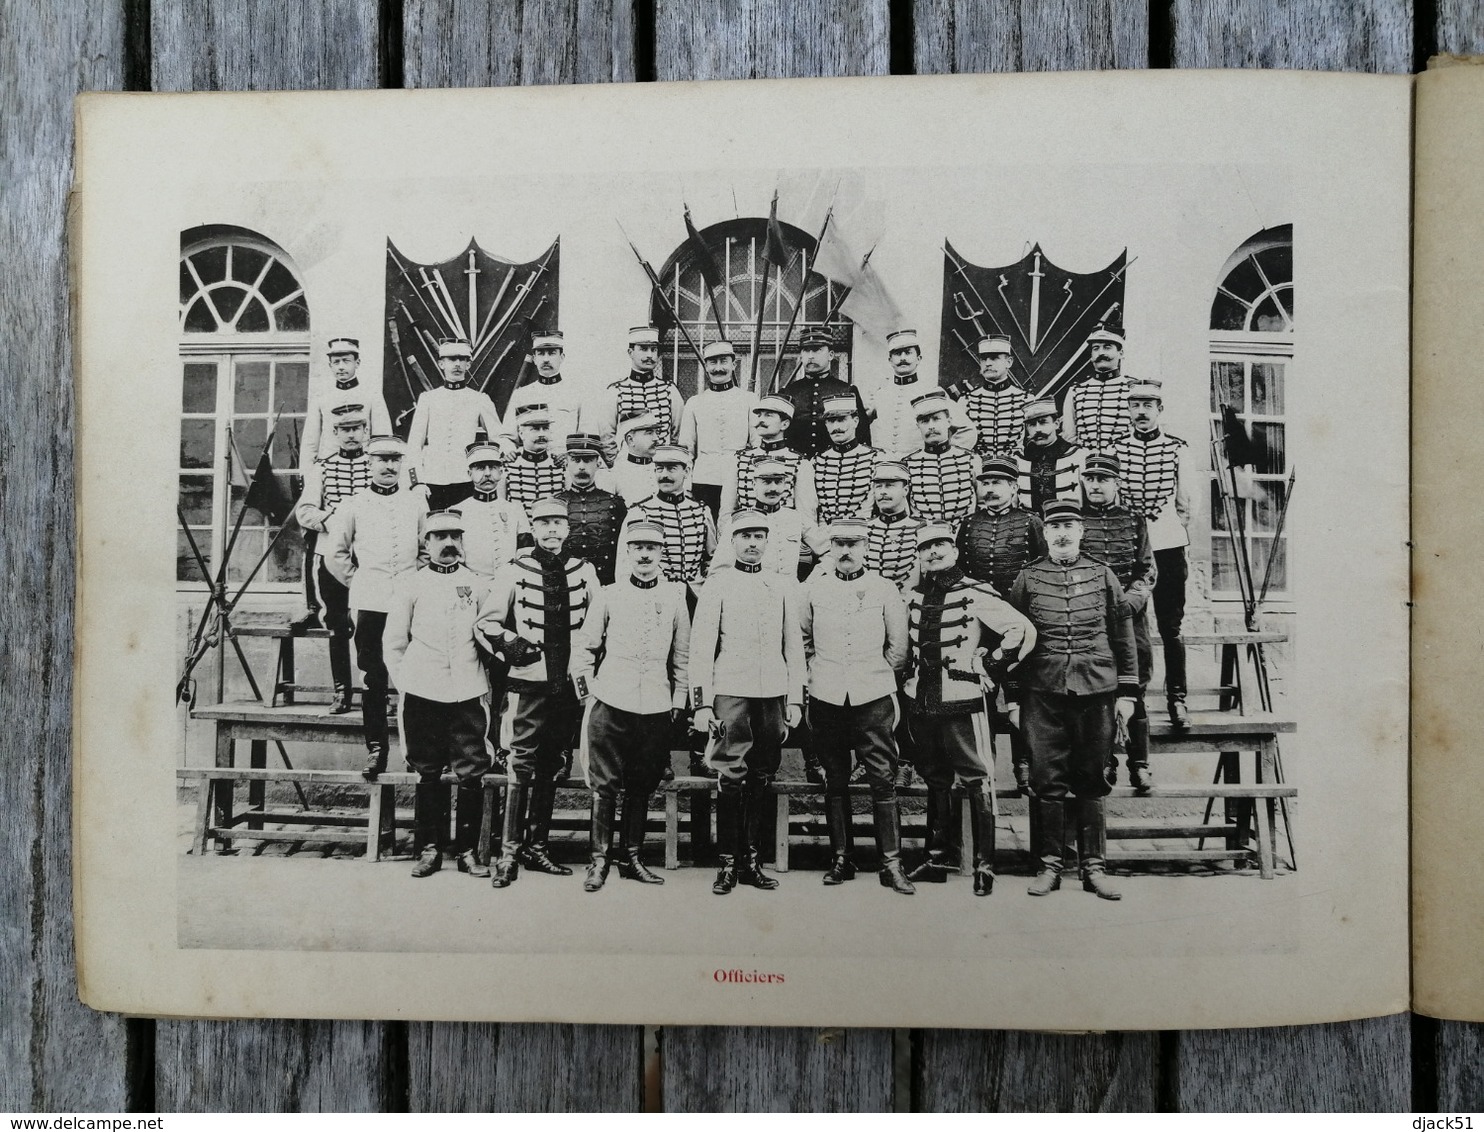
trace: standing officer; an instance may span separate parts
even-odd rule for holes
[[[438,364],[444,385],[421,393],[417,399],[407,443],[414,483],[425,487],[430,509],[439,510],[451,507],[471,495],[465,451],[476,439],[494,437],[500,430],[500,417],[490,397],[468,385],[472,349],[465,338],[444,339],[438,346]]]
[[[545,404],[531,401],[515,410],[513,420],[520,446],[507,465],[503,489],[505,498],[524,507],[529,518],[531,506],[537,501],[551,497],[564,488],[565,482],[562,466],[551,454],[553,414]]]
[[[611,463],[618,451],[616,432],[619,421],[639,413],[652,413],[657,423],[657,444],[669,444],[674,438],[681,418],[684,399],[674,385],[663,377],[660,367],[659,332],[653,325],[630,327],[626,344],[632,370],[627,377],[608,385],[602,397],[594,399],[591,408],[585,407],[580,415],[582,431],[600,435],[606,457]]]
[[[918,426],[923,439],[922,449],[909,455],[905,461],[909,474],[909,497],[914,515],[925,523],[941,523],[955,528],[974,511],[976,500],[976,478],[982,464],[978,456],[950,443],[951,423],[950,400],[942,390],[933,390],[914,399]]]
[[[828,398],[824,404],[824,419],[831,445],[818,453],[811,462],[809,478],[816,514],[807,518],[826,525],[845,517],[868,517],[871,505],[872,470],[883,455],[876,449],[858,441],[857,407],[854,398]]]
[[[723,482],[720,509],[722,516],[730,515],[731,511],[751,508],[756,504],[752,489],[753,466],[764,457],[785,462],[794,474],[783,502],[792,506],[797,496],[798,474],[803,458],[786,440],[786,431],[794,413],[793,403],[785,397],[773,395],[765,397],[751,407],[753,442],[736,452]]]
[[[1064,434],[1067,440],[1092,452],[1107,452],[1130,432],[1131,420],[1128,403],[1130,380],[1121,373],[1124,339],[1121,328],[1100,325],[1087,339],[1094,373],[1068,390],[1065,399]]]
[[[794,412],[785,437],[789,446],[806,458],[815,456],[830,443],[824,424],[824,401],[829,398],[848,397],[855,401],[857,412],[857,437],[861,444],[870,445],[871,437],[867,414],[858,389],[851,384],[830,375],[834,342],[833,334],[826,326],[816,326],[804,331],[799,350],[804,371],[779,393],[792,404]]]
[[[1083,468],[1084,506],[1082,512],[1083,537],[1081,546],[1084,554],[1110,567],[1121,585],[1131,616],[1136,648],[1139,693],[1132,716],[1127,722],[1128,736],[1126,752],[1130,783],[1139,794],[1149,793],[1149,724],[1143,695],[1152,674],[1152,650],[1148,634],[1147,605],[1156,581],[1156,566],[1145,519],[1119,504],[1119,483],[1121,468],[1115,456],[1090,454]],[[1116,784],[1116,760],[1108,768],[1109,786]]]
[[[504,448],[496,441],[473,442],[465,451],[473,490],[471,496],[460,503],[459,511],[464,522],[462,542],[465,564],[477,573],[490,577],[512,560],[519,549],[531,542],[530,527],[524,509],[517,503],[501,498],[500,488],[507,459]]]
[[[870,520],[864,561],[866,569],[890,580],[902,591],[909,589],[918,580],[916,534],[922,522],[910,514],[908,504],[910,473],[903,463],[883,460],[874,467],[872,478],[873,512]]]
[[[778,770],[785,734],[801,722],[806,666],[799,626],[797,582],[763,570],[761,564],[768,539],[768,519],[756,510],[732,515],[733,569],[714,571],[702,591],[693,623],[689,671],[693,729],[710,735],[706,761],[718,772],[717,829],[721,862],[712,892],[724,896],[739,883],[770,890],[779,884],[760,869],[758,838],[768,788]]]
[[[629,511],[627,522],[648,521],[662,529],[661,572],[668,581],[679,583],[686,589],[689,612],[693,613],[701,584],[717,547],[717,532],[709,510],[685,491],[685,483],[690,457],[685,449],[672,445],[656,449],[654,460],[657,489],[654,495],[635,504]]]
[[[399,578],[384,622],[385,662],[402,695],[401,724],[408,766],[417,773],[414,816],[415,877],[426,877],[440,869],[448,831],[447,794],[441,787],[441,774],[450,769],[458,780],[454,850],[458,871],[482,878],[491,874],[476,856],[483,804],[482,778],[492,767],[487,743],[488,703],[485,675],[475,640],[477,622],[488,613],[490,579],[472,572],[462,561],[463,521],[457,511],[429,513],[423,525],[427,564]]]
[[[597,487],[595,482],[601,466],[601,440],[596,434],[575,433],[568,437],[565,473],[566,487],[555,495],[567,506],[569,526],[566,554],[586,559],[592,564],[601,585],[610,585],[614,582],[619,533],[628,511],[623,499],[614,493]]]
[[[573,654],[572,677],[577,696],[585,706],[585,772],[593,794],[590,861],[583,889],[594,892],[604,885],[611,855],[621,876],[648,884],[664,884],[641,860],[649,800],[669,765],[671,724],[687,705],[690,623],[683,586],[659,577],[664,533],[657,524],[639,520],[624,531],[631,575],[602,589],[585,621]],[[611,848],[618,797],[623,799],[616,854]]]
[[[796,508],[785,504],[790,472],[788,465],[771,457],[756,462],[753,471],[753,493],[755,510],[766,517],[768,524],[766,547],[760,560],[764,571],[778,574],[794,580],[801,580],[810,570],[816,555],[828,548],[820,529]],[[734,513],[723,519],[718,538],[717,552],[713,560],[713,570],[734,565],[733,551]]]
[[[1027,394],[1010,376],[1013,355],[1008,337],[992,334],[978,343],[980,373],[984,383],[967,394],[963,401],[963,408],[977,431],[977,441],[973,449],[983,458],[995,455],[1014,455],[1022,442],[1025,408],[1029,399]]]
[[[1040,635],[1040,645],[1015,673],[1022,705],[1021,721],[1031,750],[1038,872],[1027,892],[1042,897],[1059,888],[1065,815],[1069,808],[1076,816],[1083,888],[1106,900],[1121,899],[1105,875],[1105,763],[1112,750],[1116,718],[1131,719],[1138,692],[1137,662],[1131,618],[1113,570],[1081,552],[1083,531],[1080,506],[1072,501],[1054,501],[1045,508],[1044,519],[1049,555],[1023,570],[1010,595],[1010,603],[1027,616]]]
[[[549,415],[554,444],[562,451],[568,435],[579,430],[580,394],[573,382],[567,381],[561,373],[565,358],[563,334],[555,331],[533,334],[531,358],[537,373],[537,379],[515,389],[506,407],[504,434],[519,443],[518,427],[521,422],[520,409],[530,405],[541,405]]]
[[[1016,457],[1020,508],[1041,515],[1047,503],[1053,500],[1077,500],[1080,496],[1080,472],[1088,451],[1058,435],[1059,412],[1053,399],[1041,399],[1028,403],[1025,409],[1025,446]]]
[[[826,813],[833,862],[823,878],[824,885],[838,885],[854,877],[849,789],[853,754],[863,765],[871,793],[881,884],[905,895],[915,892],[902,867],[900,856],[900,823],[895,790],[898,751],[893,735],[898,719],[896,670],[907,660],[908,635],[906,606],[893,583],[866,571],[862,563],[868,524],[859,518],[842,518],[830,526],[831,566],[817,571],[802,589],[801,629],[808,666],[808,721],[815,754],[823,765],[826,789]]]
[[[891,380],[877,388],[866,398],[873,442],[886,459],[898,461],[922,447],[922,438],[917,426],[913,399],[936,388],[918,373],[922,355],[917,330],[905,329],[888,334],[886,341],[888,362],[892,371]],[[963,406],[953,400],[949,402],[955,443],[973,449],[975,439],[972,426]]]
[[[367,447],[370,469],[370,486],[341,503],[332,518],[326,536],[328,549],[324,563],[335,579],[349,590],[349,605],[355,612],[355,640],[357,664],[363,675],[363,729],[368,755],[362,775],[372,781],[386,768],[389,737],[387,702],[389,675],[383,659],[383,633],[396,579],[416,568],[420,543],[420,524],[428,506],[422,493],[401,489],[399,481],[406,445],[397,437],[373,437]]]
[[[741,388],[737,382],[735,350],[729,341],[707,343],[702,352],[706,377],[705,388],[685,402],[680,417],[678,445],[689,452],[694,462],[690,488],[691,494],[709,508],[714,522],[718,517],[722,491],[736,453],[749,445],[750,410],[756,399],[752,393]]]
[[[547,844],[559,773],[570,745],[579,708],[569,679],[573,637],[581,628],[600,586],[591,564],[566,552],[569,529],[567,505],[551,497],[530,506],[530,518],[535,544],[502,570],[493,583],[489,618],[480,624],[493,647],[509,661],[509,767],[512,777],[504,816],[502,852],[491,883],[504,888],[516,879],[520,865],[551,875],[570,875],[572,870],[551,860]]]
[[[1113,448],[1123,468],[1123,494],[1125,506],[1146,518],[1157,574],[1152,598],[1155,620],[1163,643],[1167,705],[1172,725],[1179,729],[1188,728],[1186,656],[1181,633],[1188,573],[1186,551],[1189,541],[1187,528],[1191,517],[1190,494],[1197,482],[1189,463],[1189,447],[1184,440],[1161,430],[1162,382],[1150,379],[1132,381],[1128,397],[1133,431]]]
[[[333,380],[329,385],[317,384],[309,398],[300,443],[300,472],[306,475],[313,464],[334,453],[339,447],[331,430],[347,406],[352,406],[365,415],[371,432],[376,435],[391,435],[393,430],[384,397],[379,389],[358,379],[360,352],[358,339],[343,336],[329,339],[327,349],[328,362]]]
[[[1036,644],[1037,630],[988,586],[966,576],[959,564],[953,532],[946,524],[926,523],[917,534],[922,578],[909,597],[909,659],[904,691],[917,758],[917,770],[927,784],[927,856],[909,876],[914,880],[943,883],[954,866],[951,829],[951,791],[955,784],[966,794],[971,814],[975,896],[988,896],[993,892],[995,839],[994,752],[984,717],[989,665],[1023,659]]]
[[[334,692],[331,714],[344,714],[350,710],[352,694],[350,639],[352,632],[348,591],[326,569],[318,543],[338,505],[370,484],[370,462],[364,450],[367,439],[366,413],[361,405],[347,403],[332,410],[337,450],[305,468],[303,491],[295,506],[295,516],[305,533],[305,559],[304,590],[308,612],[294,626],[311,629],[320,625],[320,610],[324,611],[324,626],[330,631],[329,654]]]

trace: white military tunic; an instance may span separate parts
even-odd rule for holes
[[[423,493],[396,488],[384,489],[374,484],[343,502],[331,518],[323,553],[325,565],[336,579],[349,588],[349,606],[358,611],[389,611],[396,578],[416,568],[420,544],[420,523],[428,507]]]
[[[366,413],[369,435],[378,436],[392,435],[392,424],[384,397],[379,390],[357,377],[347,384],[336,381],[322,382],[311,389],[300,441],[300,469],[306,476],[312,464],[334,453],[337,447],[333,427],[338,417],[334,410],[349,405],[362,405]]]
[[[811,698],[837,706],[862,705],[897,692],[895,671],[905,663],[908,649],[908,620],[906,603],[893,583],[867,570],[852,579],[843,579],[832,569],[818,571],[802,586],[801,628],[808,665],[808,690]]]
[[[874,414],[871,434],[872,444],[882,452],[884,459],[900,461],[923,446],[922,436],[916,420],[916,411],[911,399],[936,390],[940,387],[915,373],[905,380],[894,374],[883,384],[874,389],[866,399],[867,406]],[[962,403],[950,400],[949,405],[952,443],[972,450],[975,445],[974,426]]]
[[[694,461],[690,479],[692,484],[720,486],[726,482],[736,452],[748,446],[751,408],[757,397],[734,383],[727,390],[705,389],[686,401],[680,415],[678,444],[691,452]]]
[[[498,431],[519,445],[519,408],[525,405],[534,404],[545,405],[551,414],[550,434],[554,451],[565,451],[566,438],[579,430],[581,394],[573,383],[558,375],[553,379],[538,379],[514,390],[506,407],[503,423]]]
[[[759,504],[755,508],[767,516],[769,523],[767,544],[760,564],[764,570],[796,580],[801,559],[807,562],[811,557],[828,550],[828,539],[821,528],[810,522],[794,508],[779,507],[771,511]],[[732,520],[730,515],[725,515],[719,529],[716,553],[712,565],[712,577],[719,570],[733,565],[735,561],[731,538]]]
[[[485,669],[475,645],[476,624],[490,613],[490,580],[461,564],[452,570],[431,563],[397,578],[383,634],[383,650],[387,668],[398,691],[442,703],[454,703],[479,698],[489,692]]]
[[[714,571],[702,590],[692,627],[689,672],[692,705],[711,707],[717,695],[753,698],[786,698],[789,703],[802,704],[806,669],[798,616],[798,583],[763,569],[754,573],[738,568]]]
[[[466,524],[463,539],[465,562],[473,571],[489,577],[515,557],[521,535],[531,533],[524,507],[518,503],[501,499],[498,492],[486,495],[476,492],[457,506]]]
[[[491,439],[500,432],[500,417],[489,396],[466,383],[456,387],[443,386],[425,391],[418,396],[408,439],[409,464],[421,483],[443,485],[467,482],[469,478],[466,449],[481,431]]]
[[[626,505],[631,506],[655,493],[657,485],[653,458],[636,456],[626,448],[622,448],[610,469],[600,469],[596,483],[599,488],[619,495]]]
[[[601,589],[574,646],[571,665],[572,678],[579,699],[590,694],[609,707],[647,716],[685,708],[687,702],[690,625],[684,585],[660,579],[651,587],[641,586],[629,578]]]

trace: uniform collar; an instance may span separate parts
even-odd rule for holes
[[[1141,432],[1135,429],[1131,431],[1131,438],[1147,445],[1161,438],[1163,431],[1158,426],[1147,432]]]
[[[1076,557],[1066,560],[1059,560],[1048,553],[1048,560],[1052,565],[1062,569],[1066,569],[1076,565],[1082,557],[1080,549]]]
[[[535,452],[531,452],[523,449],[519,452],[520,457],[530,463],[541,463],[546,461],[550,455],[549,451]]]
[[[1015,504],[1013,500],[998,509],[986,504],[981,508],[981,512],[996,517],[1006,515],[1015,509]]]
[[[358,378],[354,376],[347,379],[335,379],[335,385],[338,390],[348,390],[354,388],[358,385]]]
[[[441,574],[451,574],[456,572],[463,563],[457,563],[447,566],[431,561],[428,564],[429,569]]]
[[[348,461],[353,461],[364,457],[364,452],[348,451],[344,449],[339,449],[336,454],[342,459]]]
[[[630,452],[625,452],[625,458],[628,463],[639,465],[650,465],[653,461],[652,457],[645,457],[637,456]]]
[[[984,381],[981,387],[987,390],[997,392],[1002,391],[1009,387],[1013,384],[1009,376],[1007,375],[998,381]]]
[[[646,581],[640,579],[636,576],[631,575],[629,580],[632,586],[636,588],[645,590],[655,588],[659,580],[659,575]]]
[[[770,506],[759,501],[755,501],[756,509],[764,514],[773,514],[783,510],[783,505],[781,502]]]
[[[565,553],[552,553],[539,546],[533,546],[531,552],[534,558],[543,565],[563,565],[566,559]]]
[[[893,373],[893,384],[900,386],[904,386],[918,383],[919,379],[919,375],[915,372],[904,376]]]
[[[706,391],[717,392],[725,392],[737,387],[737,382],[735,377],[724,384],[717,384],[711,383],[708,378],[706,386]]]
[[[562,375],[559,373],[551,377],[539,376],[537,380],[539,384],[550,386],[561,383]]]
[[[946,591],[955,587],[964,579],[965,575],[961,566],[956,565],[944,570],[933,572],[926,572],[922,575],[924,583],[932,587]]]
[[[671,492],[657,491],[656,495],[658,499],[665,503],[674,505],[682,501],[685,497],[683,492]]]
[[[465,380],[455,383],[444,380],[443,388],[455,391],[465,388],[468,384],[468,380],[466,377]]]
[[[947,453],[951,445],[951,441],[946,441],[933,444],[924,444],[924,450],[930,454],[939,455]]]
[[[498,497],[497,491],[493,491],[486,493],[475,490],[471,497],[478,502],[487,503],[496,501]]]
[[[655,381],[657,370],[652,370],[647,373],[642,373],[636,370],[631,370],[629,377],[630,381],[641,384],[648,384]]]
[[[847,454],[854,450],[858,447],[862,447],[858,439],[853,438],[844,443],[831,443],[830,448],[840,454]]]
[[[785,436],[774,441],[761,441],[758,446],[765,452],[769,452],[776,451],[787,446],[787,440]]]
[[[1101,371],[1093,370],[1091,375],[1092,380],[1105,383],[1121,377],[1121,369],[1116,369],[1106,374]]]
[[[598,490],[595,483],[591,483],[585,486],[569,485],[563,490],[568,493],[580,494],[587,494],[592,493]]]
[[[908,518],[910,513],[905,509],[897,514],[889,514],[882,512],[878,509],[877,514],[882,521],[888,524],[900,522]]]
[[[751,564],[739,561],[734,564],[736,570],[743,573],[750,574],[758,574],[761,570],[761,563]]]
[[[373,492],[383,495],[392,495],[397,493],[400,486],[395,484],[389,487],[384,487],[373,482],[370,487]]]
[[[855,572],[848,574],[841,573],[837,568],[835,572],[835,577],[839,580],[845,582],[850,582],[858,580],[864,575],[865,571],[863,567],[860,567]]]

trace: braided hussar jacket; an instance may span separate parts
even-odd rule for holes
[[[1194,480],[1189,468],[1189,447],[1185,441],[1156,429],[1147,433],[1133,432],[1115,444],[1113,451],[1120,461],[1123,471],[1121,495],[1123,505],[1147,519],[1152,547],[1156,551],[1189,545],[1186,525],[1190,515],[1189,493]]]
[[[607,386],[603,395],[595,400],[591,408],[585,407],[580,415],[582,431],[595,433],[600,437],[606,454],[611,461],[618,451],[616,436],[618,423],[632,415],[644,412],[653,413],[658,423],[658,443],[666,444],[675,436],[680,420],[684,399],[674,385],[661,376],[658,367],[649,374],[631,373],[626,377]]]
[[[560,691],[567,682],[574,634],[581,628],[600,586],[591,564],[582,559],[556,555],[536,546],[521,553],[492,579],[491,618],[481,619],[481,628],[490,638],[507,640],[512,634],[541,647],[544,655],[530,664],[509,669],[509,688],[518,691]]]
[[[935,451],[924,449],[910,454],[905,461],[909,475],[909,498],[911,513],[924,522],[944,523],[956,528],[959,523],[974,511],[977,500],[976,481],[981,465],[979,456],[950,444]]]
[[[555,494],[568,506],[569,534],[564,548],[569,555],[591,562],[601,585],[613,584],[619,534],[627,514],[627,507],[619,496],[595,487],[584,490],[568,488]]]
[[[530,505],[538,500],[552,496],[563,490],[565,483],[564,470],[548,452],[534,453],[522,450],[508,462],[501,488],[504,498],[519,504],[529,513]]]
[[[657,523],[663,529],[661,572],[668,581],[696,585],[704,575],[717,545],[717,532],[708,507],[685,493],[668,493],[660,492],[635,504],[629,511],[625,526],[634,521],[645,520]],[[618,569],[619,577],[626,573],[621,533]]]
[[[797,506],[801,466],[807,466],[802,456],[783,441],[770,444],[749,446],[738,450],[724,482],[720,508],[722,514],[756,505],[756,498],[753,492],[753,471],[757,462],[766,456],[784,463],[794,470],[794,479],[787,487],[781,502],[785,506]]]
[[[736,452],[748,446],[751,408],[756,400],[755,396],[734,383],[724,390],[709,386],[686,401],[680,415],[678,444],[691,452],[694,461],[691,476],[692,485],[720,486],[725,483]]]
[[[1082,554],[1070,563],[1060,564],[1047,557],[1029,565],[1018,577],[1008,600],[1033,623],[1038,634],[1036,647],[1015,672],[1018,687],[1050,694],[1094,695],[1117,691],[1120,696],[1137,697],[1139,688],[1132,617],[1116,577],[1108,566]]]
[[[396,577],[416,567],[420,544],[420,522],[427,509],[426,497],[420,492],[395,488],[385,489],[374,484],[343,502],[331,518],[322,555],[326,567],[336,579],[349,588],[349,602],[352,609],[386,612],[390,607]]]
[[[1109,566],[1123,588],[1126,601],[1135,615],[1140,614],[1147,604],[1156,579],[1156,566],[1144,518],[1116,504],[1100,507],[1084,506],[1082,520],[1084,532],[1081,548],[1083,554]]]
[[[1016,457],[1018,474],[1018,507],[1039,515],[1046,503],[1054,499],[1079,500],[1081,493],[1081,470],[1088,454],[1087,450],[1070,443],[1062,437],[1056,437],[1050,445],[1038,446],[1026,445]]]
[[[991,584],[1000,596],[1007,595],[1020,571],[1029,563],[1045,555],[1047,551],[1041,519],[1012,505],[997,513],[983,507],[965,521],[957,535],[961,566],[969,576]]]
[[[336,452],[319,462],[311,465],[305,470],[303,491],[295,506],[295,515],[301,526],[308,530],[323,531],[338,503],[370,485],[369,458],[363,453],[348,454]]]
[[[811,463],[811,480],[818,521],[826,524],[845,517],[864,518],[870,516],[872,473],[882,454],[876,449],[852,442],[845,450],[833,445],[819,453]]]
[[[905,512],[899,515],[887,516],[878,511],[872,516],[868,533],[864,563],[867,570],[881,575],[894,583],[900,590],[915,582],[917,571],[916,536],[923,522]]]
[[[1066,439],[1092,452],[1104,453],[1110,451],[1116,442],[1131,431],[1131,419],[1127,402],[1131,380],[1121,374],[1105,376],[1095,373],[1068,391],[1065,398],[1063,432]]]
[[[643,582],[632,577],[602,588],[582,627],[571,663],[573,684],[580,699],[590,694],[603,703],[619,710],[648,715],[684,709],[687,701],[690,624],[684,586],[661,579]]]
[[[910,653],[904,690],[915,713],[935,716],[968,714],[983,710],[983,672],[976,651],[982,648],[992,652],[1006,637],[1005,646],[1019,651],[1023,639],[1035,642],[1036,631],[1027,620],[983,583],[970,578],[956,567],[925,576],[908,595]]]
[[[487,495],[477,492],[457,505],[465,524],[463,541],[466,564],[476,572],[489,577],[512,560],[523,541],[529,542],[530,529],[524,509],[520,504],[501,499],[496,491]]]
[[[1029,395],[1009,379],[999,386],[986,385],[973,390],[963,399],[963,405],[969,419],[977,430],[977,441],[974,450],[983,457],[993,454],[1013,454],[1022,445],[1024,433],[1024,411]]]

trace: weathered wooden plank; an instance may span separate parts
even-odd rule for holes
[[[642,1044],[636,1027],[518,1024],[490,1025],[411,1024],[408,1028],[410,1109],[415,1112],[478,1111],[540,1111],[544,1112],[639,1111],[642,1097]]]
[[[1433,45],[1435,51],[1458,54],[1474,54],[1484,52],[1484,4],[1477,0],[1434,0]]]
[[[1179,1035],[1179,1050],[1175,1066],[1175,1100],[1178,1111],[1398,1111],[1411,1109],[1410,1017],[1404,1014],[1356,1022],[1249,1030],[1186,1031]]]
[[[913,1080],[913,1109],[923,1111],[1151,1111],[1157,1107],[1159,1044],[1157,1035],[1146,1033],[1075,1035],[986,1031],[928,1030],[919,1033]]]
[[[159,91],[233,90],[349,89],[375,87],[379,84],[378,0],[327,0],[311,4],[256,3],[251,0],[151,0],[152,86]]]
[[[380,1111],[395,1099],[385,1095],[388,1063],[396,1055],[385,1024],[368,1022],[244,1021],[159,1023],[156,1045],[156,1104],[159,1111],[205,1112]]]
[[[1437,1097],[1433,1108],[1440,1112],[1477,1112],[1484,1108],[1484,1024],[1442,1021],[1438,1023],[1437,1039],[1435,1044]]]
[[[888,0],[755,0],[749,3],[742,0],[655,0],[655,67],[659,80],[763,78],[887,74],[891,65]]]
[[[914,68],[920,74],[1143,68],[1148,66],[1149,28],[1147,5],[1114,0],[1088,4],[1079,0],[995,0],[989,4],[977,0],[913,0]]]
[[[620,0],[530,0],[522,4],[490,4],[480,0],[406,0],[403,22],[403,77],[406,87],[498,86],[635,80],[633,6]]]
[[[1172,7],[1172,66],[1192,68],[1250,67],[1404,73],[1411,70],[1414,52],[1412,4],[1407,0],[1299,0],[1278,5],[1258,0],[1174,0]]]
[[[0,1034],[0,1111],[119,1110],[127,1100],[125,1022],[84,1009],[77,999],[73,947],[70,833],[70,720],[73,568],[72,409],[64,224],[72,170],[72,97],[80,90],[119,89],[125,72],[122,4],[57,4],[41,0],[9,2],[0,21],[0,75],[4,75],[4,113],[0,115],[0,247],[6,248],[6,269],[0,276],[0,570],[9,591],[0,607],[0,719],[6,720],[6,772],[0,775]]]
[[[892,1032],[886,1030],[774,1028],[669,1027],[660,1031],[661,1082],[664,1110],[678,1112],[754,1111],[891,1111],[893,1106]]]

